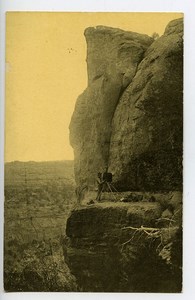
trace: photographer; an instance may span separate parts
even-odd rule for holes
[[[98,176],[98,181],[97,179],[98,187],[98,191],[97,195],[96,200],[99,201],[101,200],[101,196],[102,192],[106,190],[108,187],[112,192],[110,185],[110,184],[112,181],[112,173],[108,173],[108,167],[107,167],[105,172],[104,173],[100,173],[99,171]]]
[[[103,176],[103,174],[99,172],[98,175],[97,184],[98,182],[98,191],[96,199],[96,201],[100,202],[99,201],[101,200],[101,196],[102,192],[103,191],[105,186],[106,180],[104,180],[102,174]]]

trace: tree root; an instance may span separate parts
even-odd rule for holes
[[[141,233],[140,234],[139,240],[145,233],[147,239],[155,240],[159,238],[160,238],[160,242],[156,249],[157,252],[160,251],[161,246],[164,247],[162,237],[162,230],[160,228],[146,227],[142,226],[138,228],[136,227],[129,226],[127,227],[123,227],[122,230],[130,229],[134,231],[134,232],[131,238],[123,243],[122,244],[122,251],[124,246],[132,241],[135,237],[137,233]]]

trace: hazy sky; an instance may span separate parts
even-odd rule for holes
[[[151,35],[155,31],[161,35],[169,21],[181,17],[181,14],[167,13],[36,13],[13,12],[15,13],[7,13],[6,24],[6,127],[5,150],[5,161],[21,160],[26,161],[30,160],[41,161],[50,160],[73,159],[73,152],[69,142],[69,132],[68,128],[76,99],[87,86],[86,60],[86,45],[83,33],[86,27],[101,25],[109,26]]]

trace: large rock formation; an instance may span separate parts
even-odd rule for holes
[[[70,126],[70,142],[74,149],[75,159],[75,178],[78,185],[88,182],[88,185],[94,185],[98,170],[103,170],[108,162],[109,156],[110,140],[112,132],[112,122],[113,116],[122,93],[131,81],[136,73],[138,65],[143,58],[146,50],[154,40],[148,36],[130,32],[126,32],[122,30],[99,26],[98,27],[86,29],[85,34],[87,42],[87,47],[88,87],[80,97],[78,98]]]
[[[118,181],[122,187],[130,189],[147,190],[168,190],[181,189],[182,175],[182,116],[183,96],[182,92],[183,76],[182,30],[180,22],[172,22],[166,29],[164,35],[153,43],[146,52],[145,57],[140,64],[132,82],[125,91],[120,99],[112,121],[112,133],[110,145],[109,163],[110,169],[115,175],[115,181]],[[178,26],[172,26],[178,24]]]
[[[182,287],[182,145],[183,67],[183,23],[182,18],[169,23],[163,36],[155,40],[147,36],[121,30],[99,26],[95,28],[88,28],[85,32],[87,43],[88,86],[82,95],[78,98],[70,126],[70,139],[75,155],[75,176],[79,191],[83,191],[82,186],[88,186],[86,199],[90,205],[81,205],[74,209],[67,222],[66,235],[63,246],[65,259],[83,291],[120,292],[180,292]],[[104,192],[101,199],[102,203],[94,203],[95,197],[93,189],[95,185],[97,173],[104,171],[107,166],[113,175],[113,186],[121,193]]]
[[[169,23],[163,36],[154,41],[148,36],[100,26],[93,28],[88,28],[85,32],[87,43],[88,86],[82,95],[78,98],[70,126],[70,139],[75,155],[75,177],[78,185],[86,184],[93,186],[98,172],[105,170],[107,164],[114,177],[114,181],[119,190],[182,190],[182,114],[183,80],[183,43],[182,18]]]

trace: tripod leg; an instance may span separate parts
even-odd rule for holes
[[[115,199],[116,201],[117,199],[115,195],[114,195],[110,185],[107,181],[107,185],[113,195]]]
[[[101,195],[103,190],[103,186],[100,187],[102,188],[98,190],[98,195],[97,193],[96,201],[98,201],[98,203],[101,199]]]
[[[118,192],[116,188],[111,184],[109,185],[117,192]]]

